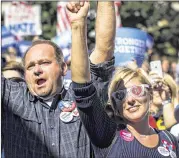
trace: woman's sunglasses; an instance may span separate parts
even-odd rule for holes
[[[133,98],[140,99],[142,97],[146,96],[145,90],[147,89],[145,88],[149,88],[149,85],[145,84],[140,84],[142,85],[136,85],[129,88],[127,88],[120,90],[117,91],[112,93],[112,97],[115,99],[119,100],[120,101],[124,101],[127,97],[128,96],[132,96]]]

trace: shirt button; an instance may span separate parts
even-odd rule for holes
[[[52,146],[55,146],[55,143],[52,143]]]
[[[54,126],[50,126],[52,130],[53,128],[54,130]]]

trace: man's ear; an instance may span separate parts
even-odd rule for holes
[[[62,76],[65,76],[67,72],[68,68],[67,64],[64,62],[63,62],[61,67],[62,69]]]

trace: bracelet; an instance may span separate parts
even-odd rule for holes
[[[163,106],[168,104],[171,103],[171,100],[166,100],[162,102],[162,104]]]

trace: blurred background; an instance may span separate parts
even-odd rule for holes
[[[30,44],[34,40],[39,38],[50,39],[57,43],[64,51],[65,57],[68,58],[71,44],[71,38],[70,27],[68,19],[64,8],[65,2],[56,1],[50,2],[35,1],[25,2],[7,2],[3,1],[1,4],[1,25],[2,29],[1,36],[1,49],[3,60],[10,60],[7,58],[13,58],[14,54],[21,58],[23,54]],[[167,1],[145,2],[131,2],[127,1],[123,2],[116,1],[117,27],[127,27],[138,28],[147,32],[153,38],[153,42],[152,47],[148,52],[148,60],[160,59],[163,60],[167,59],[171,65],[172,62],[178,63],[179,57],[179,2],[174,1],[166,2]],[[88,17],[88,44],[89,50],[93,50],[95,43],[95,33],[94,29],[96,13],[96,2],[91,0],[91,6],[90,11]]]

